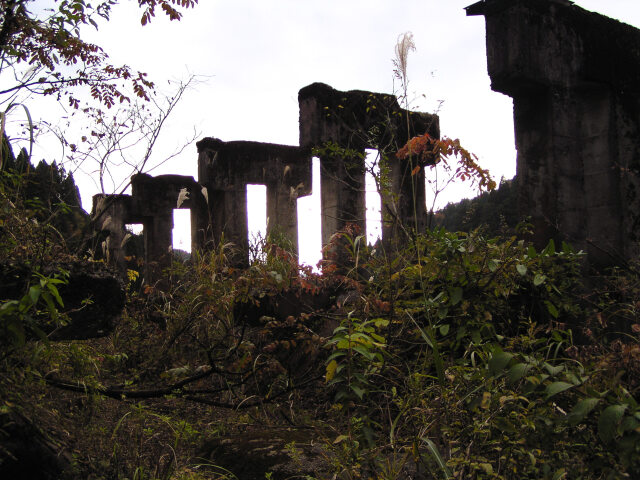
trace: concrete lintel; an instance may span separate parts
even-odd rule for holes
[[[606,84],[617,90],[640,91],[640,32],[635,28],[602,15],[585,10],[565,0],[488,0],[469,6],[467,12],[482,12],[486,19],[488,68],[493,89],[511,96],[525,90],[535,88],[561,87],[572,88],[582,85]]]

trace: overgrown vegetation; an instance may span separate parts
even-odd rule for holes
[[[0,169],[0,266],[4,266],[0,295],[0,471],[8,478],[173,479],[421,479],[426,478],[543,479],[636,478],[640,476],[639,335],[640,281],[637,268],[586,277],[582,254],[565,245],[550,244],[539,252],[526,242],[527,224],[500,238],[480,229],[457,233],[439,227],[421,231],[408,225],[400,243],[370,247],[354,226],[336,234],[327,249],[341,262],[323,261],[321,274],[298,264],[287,242],[275,235],[256,246],[252,266],[240,270],[231,263],[233,245],[223,244],[208,252],[195,252],[188,262],[176,262],[166,273],[166,289],[140,284],[137,272],[129,271],[126,306],[113,330],[81,340],[57,339],[52,335],[97,299],[87,296],[73,308],[61,289],[70,279],[65,260],[95,264],[67,240],[78,226],[69,214],[71,183],[58,167],[49,169],[52,188],[37,198],[28,188],[33,177],[6,161]],[[474,178],[487,187],[493,181],[456,139],[436,139],[424,135],[413,138],[393,161],[410,161],[410,174],[440,164],[455,178]],[[105,16],[115,2],[110,0],[88,15],[83,2],[60,2],[61,10],[53,15],[67,41],[96,15]],[[21,36],[9,29],[0,44],[15,66],[31,57],[16,47]],[[32,19],[19,0],[2,6],[41,33],[53,25]],[[414,46],[406,35],[398,47],[397,73],[406,96],[406,55]],[[194,1],[140,1],[147,22],[155,5],[175,17],[172,5],[193,6]],[[57,62],[67,63],[83,52],[101,57],[101,51],[73,42],[80,49],[64,53]],[[107,87],[94,95],[102,102],[123,98]],[[54,222],[65,214],[74,228],[64,229]]]
[[[517,176],[510,180],[503,180],[495,190],[483,193],[475,198],[462,200],[456,203],[450,203],[440,210],[434,215],[434,225],[443,227],[450,231],[463,231],[468,232],[481,227],[494,234],[511,234],[515,232],[515,228],[522,219],[518,216]]]
[[[340,273],[327,263],[321,275],[297,266],[295,258],[277,243],[264,242],[261,255],[247,270],[236,270],[227,260],[230,244],[191,259],[191,264],[176,263],[169,273],[170,288],[164,293],[149,287],[131,292],[121,321],[109,336],[97,340],[50,342],[31,322],[64,320],[64,298],[57,297],[55,284],[65,279],[36,274],[21,298],[3,298],[0,317],[3,347],[0,372],[3,431],[13,432],[6,419],[26,418],[69,459],[62,474],[70,478],[235,478],[291,478],[265,465],[261,473],[247,473],[210,445],[222,445],[223,439],[244,438],[247,442],[277,428],[296,433],[281,450],[306,478],[363,478],[386,479],[427,478],[635,478],[639,471],[640,410],[637,403],[639,347],[637,314],[638,278],[634,272],[614,271],[591,282],[597,289],[582,286],[582,254],[552,243],[540,252],[515,236],[494,239],[478,231],[460,234],[436,229],[417,236],[400,254],[388,258],[381,247],[373,251],[356,231],[342,232],[335,240],[352,267]],[[15,201],[16,176],[2,172],[2,225],[12,224],[11,236],[34,239],[48,225],[32,222],[36,212]],[[33,261],[43,251],[37,240],[20,241]],[[12,460],[5,436],[2,453],[4,463]],[[312,466],[303,459],[312,454],[318,462]],[[309,451],[312,440],[322,448]],[[60,248],[51,236],[49,248]],[[3,261],[13,250],[3,248]]]

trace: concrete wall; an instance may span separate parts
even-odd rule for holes
[[[161,278],[162,270],[170,265],[172,244],[173,210],[179,208],[186,208],[191,210],[193,218],[199,219],[206,218],[207,204],[200,185],[191,177],[175,175],[164,175],[153,177],[146,174],[137,174],[131,178],[132,195],[96,195],[93,199],[92,217],[96,231],[104,231],[108,233],[106,242],[108,247],[107,260],[121,272],[125,274],[124,246],[125,228],[127,224],[142,224],[145,248],[145,279],[149,284]],[[205,222],[192,222],[192,250],[203,248],[206,233],[197,229]],[[178,199],[184,189],[179,206]]]
[[[97,229],[110,232],[110,256],[120,269],[124,268],[122,242],[126,223],[144,224],[145,254],[148,281],[160,278],[161,269],[169,264],[174,208],[190,208],[192,215],[192,250],[214,247],[223,241],[235,244],[236,257],[231,260],[237,266],[248,266],[248,229],[246,188],[248,184],[265,184],[267,192],[267,234],[277,230],[288,238],[294,246],[298,246],[297,198],[311,194],[311,162],[314,151],[321,159],[322,239],[325,245],[334,233],[353,223],[365,230],[365,149],[374,148],[380,152],[385,173],[382,192],[383,216],[383,241],[389,245],[405,241],[406,228],[424,229],[426,219],[424,171],[411,175],[415,165],[410,161],[396,159],[395,154],[412,136],[428,133],[439,138],[438,116],[401,109],[395,96],[361,91],[341,92],[318,82],[299,91],[300,113],[300,147],[245,141],[226,142],[212,137],[198,141],[198,183],[191,177],[168,175],[153,177],[142,173],[132,177],[132,195],[94,196],[94,218]],[[178,199],[182,190],[188,193],[187,199],[178,207]]]
[[[248,265],[248,229],[246,185],[251,184],[266,185],[267,195],[267,235],[276,229],[285,235],[296,248],[298,243],[297,205],[296,198],[311,194],[311,157],[308,150],[298,147],[246,141],[225,142],[215,138],[206,138],[197,143],[198,153],[198,172],[199,182],[209,190],[209,208],[212,230],[212,239],[217,244],[224,237],[224,242],[231,242],[237,246],[240,253],[235,263],[242,265]]]
[[[618,264],[637,257],[640,207],[639,187],[640,159],[640,31],[634,28],[598,14],[590,12],[562,0],[487,0],[467,7],[468,15],[484,15],[486,24],[487,60],[492,89],[513,97],[521,214],[532,216],[535,232],[534,240],[540,248],[551,239],[568,242],[588,253],[590,263],[597,268]]]
[[[426,224],[425,189],[424,170],[420,170],[417,175],[410,175],[415,165],[408,161],[398,161],[394,155],[411,137],[428,133],[435,138],[440,138],[438,115],[408,111],[401,108],[396,97],[392,95],[362,91],[339,91],[321,83],[314,83],[300,90],[299,94],[300,116],[300,146],[315,149],[321,161],[322,219],[322,244],[327,244],[334,233],[342,229],[349,223],[355,223],[365,232],[365,149],[375,149],[379,151],[384,172],[382,189],[383,229],[383,241],[388,245],[406,240],[402,234],[401,227],[423,230]],[[328,143],[333,143],[338,149],[322,148]]]

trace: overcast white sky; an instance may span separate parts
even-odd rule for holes
[[[124,63],[146,72],[161,86],[168,79],[185,78],[189,73],[206,76],[208,80],[189,93],[172,118],[157,152],[170,151],[196,128],[203,136],[213,136],[226,140],[248,140],[298,145],[298,89],[314,82],[324,82],[340,90],[354,89],[394,93],[393,65],[394,47],[400,33],[413,32],[416,49],[409,57],[409,89],[412,109],[433,112],[438,109],[442,134],[462,141],[496,177],[510,178],[516,173],[511,98],[491,91],[486,69],[484,17],[466,17],[464,9],[474,0],[200,0],[200,5],[185,14],[181,22],[169,22],[159,15],[149,26],[140,27],[140,15],[135,1],[116,6],[109,23],[102,26],[93,41],[104,47],[115,64]],[[576,0],[578,5],[640,27],[640,2],[636,0]],[[196,144],[152,174],[171,173],[196,176]],[[78,178],[85,208],[90,208],[90,197],[96,192],[91,183]],[[463,190],[449,193],[448,200],[473,195]],[[300,239],[315,236],[311,229],[305,229]],[[175,245],[185,247],[182,239]]]

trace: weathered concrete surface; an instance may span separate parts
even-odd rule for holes
[[[411,137],[427,133],[439,139],[439,118],[435,115],[408,111],[401,108],[396,97],[392,95],[355,90],[343,92],[321,83],[314,83],[300,90],[299,95],[300,117],[300,145],[307,148],[322,147],[329,141],[348,151],[346,156],[329,152],[320,156],[321,167],[322,213],[322,244],[326,245],[334,233],[342,229],[349,223],[356,223],[365,232],[365,170],[364,153],[366,148],[377,149],[388,168],[388,176],[382,189],[383,217],[383,239],[388,242],[397,237],[399,225],[414,226],[419,230],[423,229],[426,223],[424,171],[411,175],[414,165],[409,162],[396,160],[394,155]]]
[[[541,247],[551,238],[567,241],[587,252],[592,266],[602,267],[620,263],[637,256],[640,227],[640,87],[640,30],[560,0],[487,0],[467,7],[467,15],[485,15],[487,38],[487,62],[493,90],[513,97],[521,212],[532,217],[535,230],[535,242]]]
[[[205,240],[205,233],[202,218],[206,218],[206,200],[202,192],[202,188],[191,176],[169,175],[162,175],[154,177],[146,174],[137,174],[132,177],[132,200],[131,223],[142,223],[144,227],[145,255],[145,264],[150,278],[156,279],[160,277],[161,270],[170,264],[172,245],[173,209],[191,209],[192,251],[199,249]]]
[[[192,250],[202,248],[207,237],[208,225],[207,200],[200,185],[191,176],[170,175],[152,176],[145,174],[136,174],[131,178],[132,195],[94,195],[92,214],[96,230],[108,232],[107,242],[107,261],[121,272],[126,270],[123,241],[126,233],[125,228],[126,224],[142,224],[144,228],[145,256],[145,278],[147,283],[152,283],[161,277],[161,271],[170,264],[171,256],[173,221],[173,210],[180,208],[190,209],[192,218],[191,226]]]
[[[246,141],[237,141],[225,142],[216,138],[206,138],[197,143],[198,153],[198,177],[201,184],[206,186],[209,192],[209,210],[213,232],[213,239],[216,244],[224,237],[225,242],[230,241],[236,245],[242,256],[236,263],[243,265],[248,264],[248,230],[246,186],[250,184],[266,185],[267,195],[267,235],[277,228],[297,247],[298,243],[297,216],[297,198],[311,194],[311,157],[308,150],[298,147]]]
[[[248,231],[246,187],[250,184],[266,185],[267,192],[267,233],[277,230],[288,238],[295,247],[298,243],[297,198],[311,194],[311,156],[313,147],[324,147],[330,141],[338,148],[321,154],[322,244],[328,244],[332,235],[352,222],[365,229],[365,149],[374,148],[380,152],[385,173],[382,191],[383,214],[383,240],[390,245],[404,228],[424,229],[426,222],[424,171],[413,174],[415,160],[397,160],[395,154],[411,137],[426,133],[439,138],[438,116],[402,110],[395,96],[361,91],[341,92],[318,82],[304,88],[299,92],[300,114],[300,147],[245,141],[226,142],[215,138],[206,138],[198,142],[198,183],[191,177],[168,175],[153,177],[142,173],[132,177],[132,195],[98,195],[94,197],[93,217],[97,230],[109,232],[107,243],[108,260],[123,272],[126,268],[122,247],[126,224],[141,222],[144,226],[146,277],[148,283],[160,278],[160,272],[169,262],[174,208],[190,208],[192,216],[192,250],[213,247],[223,241],[235,244],[238,254],[232,261],[237,266],[248,265]]]
[[[130,195],[106,194],[93,195],[92,215],[91,216],[94,222],[94,230],[100,232],[105,232],[107,235],[105,241],[105,254],[107,263],[116,269],[121,274],[126,273],[126,264],[123,246],[126,233],[126,224],[131,223],[130,216],[132,209],[132,200]]]

